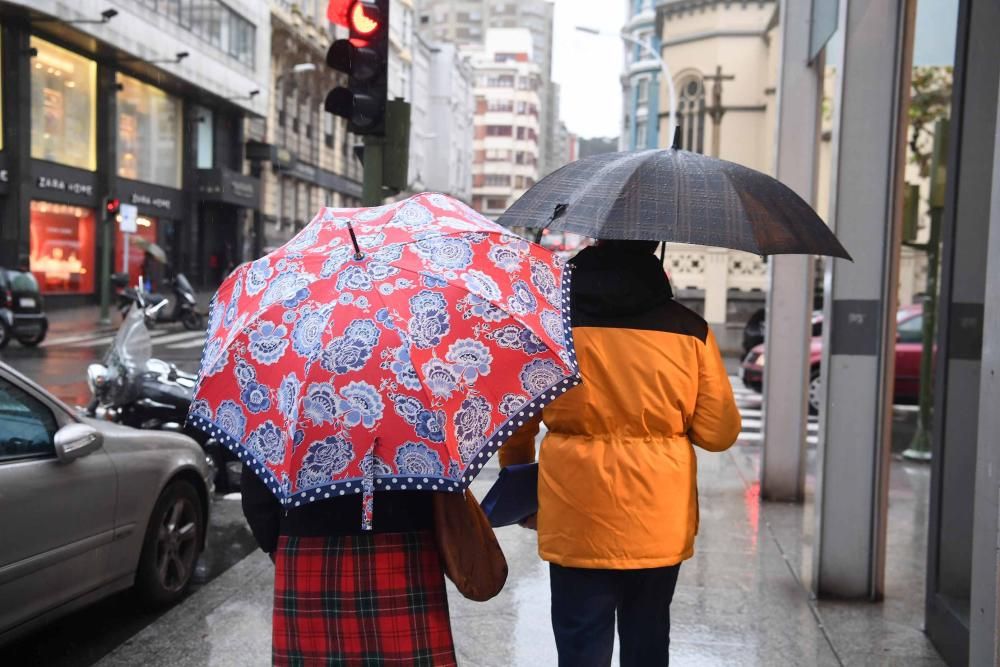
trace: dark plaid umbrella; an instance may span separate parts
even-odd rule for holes
[[[850,259],[850,255],[812,208],[788,187],[770,176],[734,163],[682,150],[669,149],[600,154],[573,162],[545,177],[528,191],[497,220],[507,227],[543,228],[574,233],[600,239],[665,241],[731,248],[760,255],[781,254],[819,254]]]

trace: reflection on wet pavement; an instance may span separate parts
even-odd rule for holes
[[[760,447],[743,444],[724,454],[699,453],[701,521],[696,555],[683,565],[672,610],[672,660],[676,665],[757,665],[761,666],[887,664],[943,665],[921,630],[928,473],[924,466],[895,463],[892,470],[886,597],[882,603],[850,603],[813,600],[806,587],[811,567],[813,476],[807,482],[810,498],[804,505],[760,503],[757,488]],[[271,565],[258,551],[147,628],[100,663],[101,667],[135,665],[245,667],[270,664]],[[497,530],[510,567],[508,584],[498,597],[485,603],[468,602],[450,587],[452,625],[460,664],[478,667],[545,666],[558,662],[549,621],[548,567],[537,558],[535,533],[516,527]],[[496,477],[496,463],[491,463],[472,486],[480,498]]]

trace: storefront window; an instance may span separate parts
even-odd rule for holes
[[[30,44],[38,53],[32,58],[31,79],[31,157],[92,171],[96,170],[96,62],[35,37],[31,37]]]
[[[177,188],[181,188],[182,124],[182,106],[180,100],[168,95],[164,91],[128,76],[119,74],[117,78],[120,88],[117,99],[118,111],[118,174],[122,177]]]
[[[90,294],[94,293],[95,259],[95,215],[93,210],[77,206],[37,201],[31,201],[30,206],[30,269],[38,281],[44,294]]]

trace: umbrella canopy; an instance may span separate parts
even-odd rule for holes
[[[156,260],[161,263],[166,264],[168,260],[167,255],[164,249],[156,243],[133,233],[131,236],[131,243],[147,252]]]
[[[366,209],[325,209],[286,246],[231,273],[212,300],[206,345],[189,423],[221,441],[260,477],[283,503],[293,506],[350,493],[365,493],[363,526],[370,528],[373,492],[385,490],[463,491],[499,446],[544,405],[580,382],[569,327],[569,268],[554,254],[513,234],[446,195],[422,194],[392,205]]]
[[[762,255],[798,253],[851,258],[832,232],[804,200],[778,180],[738,164],[682,150],[668,149],[600,154],[570,163],[542,179],[522,196],[497,221],[506,227],[550,228],[602,239],[663,241],[723,247]]]

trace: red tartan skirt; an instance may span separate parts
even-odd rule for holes
[[[307,667],[314,665],[416,665],[425,666],[456,665],[442,565],[432,532],[382,533],[333,537],[281,537],[277,549],[273,617],[273,664]]]

